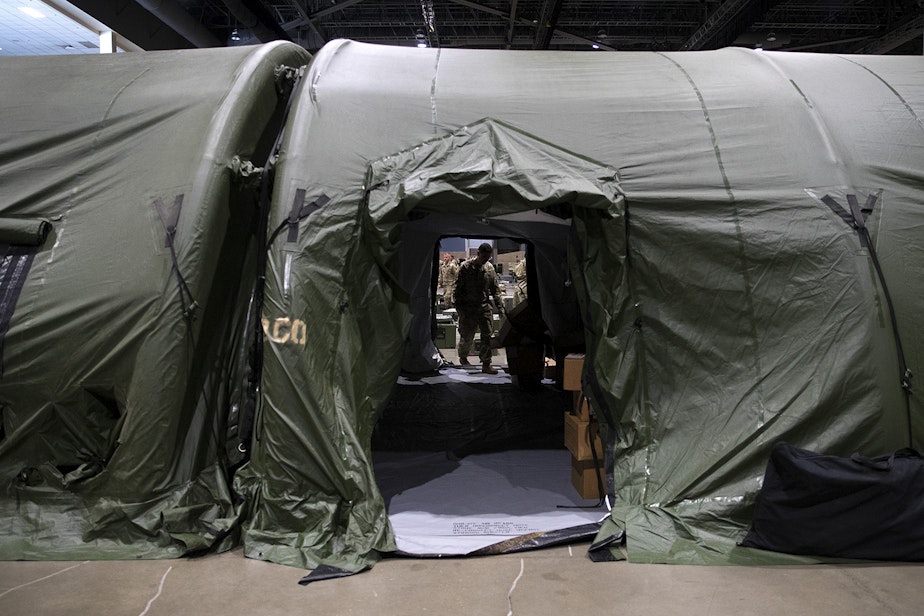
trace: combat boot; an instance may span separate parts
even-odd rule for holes
[[[466,355],[464,355],[460,354],[459,359],[459,364],[463,366],[467,366],[471,365]]]
[[[498,370],[492,366],[490,361],[486,362],[483,362],[482,367],[482,373],[489,374],[498,374]]]

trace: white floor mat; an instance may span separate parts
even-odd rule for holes
[[[526,534],[564,529],[596,522],[607,514],[605,507],[590,509],[560,508],[597,504],[580,498],[571,484],[570,453],[566,450],[513,450],[493,453],[471,455],[459,460],[450,460],[445,453],[376,452],[374,456],[377,481],[387,504],[390,520],[395,532],[399,551],[419,555],[464,555],[508,539]]]

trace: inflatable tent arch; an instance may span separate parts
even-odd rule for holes
[[[240,457],[235,440],[244,393],[246,346],[242,329],[255,272],[258,177],[253,166],[263,164],[279,131],[298,69],[308,62],[310,55],[294,43],[278,42],[256,47],[115,54],[0,58],[0,219],[47,220],[52,228],[31,247],[31,267],[3,268],[0,403],[0,519],[0,559],[173,558],[191,553],[228,550],[239,542],[239,516],[228,473]],[[12,254],[22,242],[5,234],[0,240]]]

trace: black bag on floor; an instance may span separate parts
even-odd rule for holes
[[[818,454],[780,442],[773,447],[761,490],[757,498],[752,527],[740,545],[785,553],[846,558],[900,561],[924,561],[924,458],[913,449],[902,449],[891,455],[869,458],[855,454],[849,458]]]

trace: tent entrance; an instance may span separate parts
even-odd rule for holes
[[[406,381],[395,384],[390,400],[376,410],[372,446],[377,486],[393,515],[389,516],[399,552],[418,555],[469,554],[498,549],[496,544],[525,546],[529,538],[566,527],[593,535],[606,511],[564,508],[597,504],[583,500],[571,484],[572,466],[564,445],[564,412],[572,406],[572,395],[540,382],[527,400],[526,392],[512,383],[472,383],[467,380],[488,377],[445,364],[431,337],[432,267],[435,243],[443,236],[527,238],[536,249],[535,278],[540,307],[537,315],[551,340],[571,341],[584,335],[584,317],[597,314],[578,301],[583,285],[584,268],[606,250],[622,250],[621,238],[601,238],[602,221],[618,221],[614,231],[621,234],[622,199],[613,170],[497,121],[485,119],[451,134],[374,161],[367,168],[362,248],[381,271],[385,296],[393,298],[396,315],[407,318],[401,367],[391,373]],[[533,517],[522,517],[516,507],[532,491],[552,494],[538,512],[556,521],[540,529]],[[513,401],[523,405],[524,425],[533,430],[547,420],[554,428],[537,430],[538,437],[550,440],[534,446],[525,435],[510,432]],[[444,525],[431,533],[416,525],[411,536],[405,533],[398,516],[427,509],[431,521]],[[460,444],[440,442],[428,428],[436,421],[456,421],[465,440]],[[457,511],[446,511],[449,495],[464,497]],[[471,545],[472,529],[484,529],[481,548]],[[488,474],[456,485],[459,475],[467,477],[479,468]],[[513,478],[524,468],[540,469],[530,478]],[[497,502],[489,493],[489,484],[502,485]],[[579,519],[562,522],[561,515],[580,513]],[[433,488],[431,496],[419,496],[427,488]],[[438,542],[421,544],[423,536]],[[455,547],[442,543],[455,538]]]
[[[538,340],[540,372],[535,383],[525,388],[509,362],[505,346],[497,344],[498,336],[510,330],[502,318],[496,319],[492,361],[499,374],[483,374],[476,355],[470,366],[460,366],[455,340],[454,309],[441,307],[437,273],[442,254],[456,259],[469,256],[469,246],[485,241],[495,243],[494,266],[504,283],[506,309],[514,308],[514,281],[507,273],[526,255],[533,271],[534,306],[553,289],[568,288],[567,272],[548,265],[564,263],[569,221],[530,223],[536,237],[508,242],[497,230],[508,228],[512,222],[470,221],[432,217],[426,222],[408,222],[399,254],[401,274],[420,313],[412,315],[412,321],[429,324],[427,340],[435,349],[440,365],[424,372],[403,371],[372,435],[374,470],[395,534],[399,554],[419,556],[481,554],[513,551],[593,537],[606,510],[593,499],[583,499],[572,485],[570,453],[563,446],[564,413],[572,404],[572,393],[562,390],[553,370],[542,380],[542,355],[554,364],[555,350],[547,330]],[[549,313],[560,329],[580,330],[575,301],[563,301],[559,294]],[[470,236],[432,239],[429,227],[440,220],[456,231],[470,225],[482,232],[481,240]],[[413,328],[408,345],[409,352],[427,347],[413,338],[421,328]],[[431,334],[443,328],[443,337]]]

